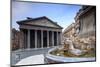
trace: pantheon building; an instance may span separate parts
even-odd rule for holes
[[[20,39],[20,49],[34,49],[43,48],[47,48],[56,46],[61,45],[61,41],[62,31],[62,27],[57,24],[57,22],[55,22],[44,16],[43,17],[33,18],[27,17],[27,19],[19,21],[16,22],[19,24],[19,28],[21,33],[20,36],[21,34]]]

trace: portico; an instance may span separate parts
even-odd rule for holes
[[[40,17],[38,18],[34,18],[36,19],[31,18],[23,21],[19,21],[17,22],[20,26],[20,31],[22,32],[21,37],[22,35],[21,39],[22,39],[20,44],[20,48],[28,49],[35,48],[33,49],[42,48],[47,48],[56,46],[61,45],[61,39],[62,27],[61,27],[56,23],[52,21],[46,17]]]

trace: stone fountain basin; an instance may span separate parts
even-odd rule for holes
[[[62,62],[60,63],[65,62],[77,62],[90,61],[95,61],[97,59],[94,57],[70,57],[58,56],[51,54],[49,53],[57,49],[57,47],[50,49],[46,55],[45,56],[46,62],[50,63],[48,62],[52,63],[53,62],[54,63],[59,62],[57,63]]]

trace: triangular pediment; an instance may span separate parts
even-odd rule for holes
[[[43,26],[52,27],[59,28],[59,26],[55,24],[54,24],[51,22],[45,19],[40,19],[42,20],[33,21],[25,23],[26,24],[32,25]]]
[[[59,28],[63,28],[56,23],[47,18],[43,17],[45,18],[39,19],[41,18],[34,20],[35,19],[32,20],[31,18],[31,21],[27,21],[22,24],[25,24],[29,25],[40,26],[50,27]]]

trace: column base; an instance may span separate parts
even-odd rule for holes
[[[33,49],[37,49],[39,48],[35,48]]]
[[[49,46],[46,48],[51,48]]]
[[[24,50],[31,50],[31,48],[27,48]]]

